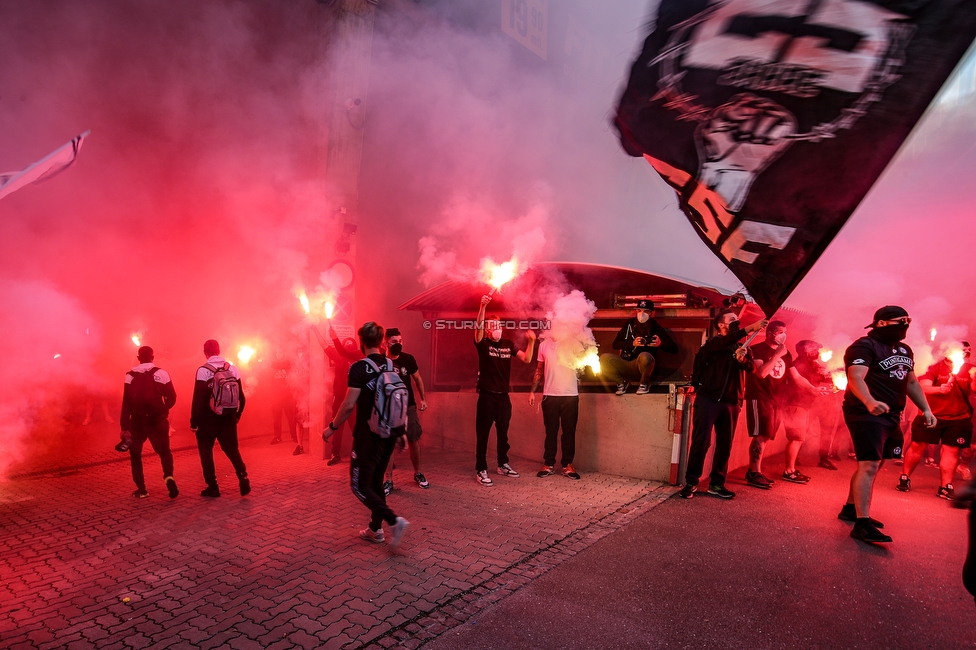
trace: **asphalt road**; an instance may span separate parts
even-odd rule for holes
[[[894,490],[900,468],[889,464],[880,473],[871,515],[884,522],[895,543],[880,548],[850,539],[850,525],[837,519],[855,463],[845,460],[838,471],[804,467],[814,480],[806,486],[777,481],[772,490],[762,491],[744,485],[741,470],[734,472],[728,486],[739,493],[737,499],[725,501],[699,494],[690,502],[674,497],[544,574],[522,589],[424,646],[438,650],[484,648],[961,648],[976,647],[976,604],[962,586],[960,574],[967,543],[966,513],[933,496],[938,486],[937,470],[918,468],[911,493]]]

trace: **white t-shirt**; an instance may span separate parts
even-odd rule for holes
[[[550,396],[578,396],[578,379],[575,364],[575,356],[570,349],[571,345],[561,349],[558,342],[548,339],[541,343],[538,353],[538,360],[544,362],[544,382],[543,395]]]

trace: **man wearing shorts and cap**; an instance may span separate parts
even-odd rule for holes
[[[851,481],[848,498],[837,518],[855,523],[850,537],[870,543],[890,543],[893,539],[879,530],[884,525],[870,517],[870,505],[876,476],[884,460],[892,458],[903,443],[898,419],[906,404],[906,394],[918,407],[926,427],[933,428],[937,423],[914,372],[914,354],[904,342],[911,320],[907,311],[899,306],[885,306],[875,312],[868,335],[857,340],[846,350],[844,359],[848,382],[843,404],[844,417],[851,434],[858,465]]]
[[[678,347],[668,332],[651,317],[655,305],[650,299],[641,299],[636,302],[636,314],[624,324],[613,341],[613,349],[619,351],[619,355],[610,353],[602,355],[600,359],[603,377],[617,385],[616,395],[625,395],[630,382],[640,382],[636,394],[641,395],[650,393],[650,379],[656,364],[656,355],[660,350],[672,354],[678,352]]]

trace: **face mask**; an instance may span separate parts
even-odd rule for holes
[[[502,335],[502,330],[498,329],[494,330],[491,330],[489,334],[491,339],[496,342],[500,340]]]
[[[786,335],[784,331],[774,337],[774,342],[778,345],[782,345],[785,343],[786,339]]]
[[[389,346],[388,350],[389,354],[395,356],[399,356],[402,351],[402,344],[396,343]]]
[[[910,324],[905,323],[900,324],[896,324],[879,327],[874,328],[873,333],[882,342],[888,344],[894,344],[905,339]]]
[[[643,324],[644,323],[648,322],[650,318],[650,315],[644,312],[641,312],[637,314],[637,318],[639,322]]]

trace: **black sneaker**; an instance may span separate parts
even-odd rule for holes
[[[710,485],[707,491],[708,494],[724,499],[731,499],[735,497],[735,493],[729,490],[723,485]]]
[[[420,488],[425,489],[429,488],[429,483],[425,477],[423,473],[415,473],[414,480]]]
[[[891,543],[893,538],[883,533],[874,525],[868,523],[864,525],[855,525],[850,534],[852,538],[869,543]]]
[[[165,482],[171,499],[175,499],[179,494],[179,490],[176,483],[174,478],[171,476],[165,478]]]
[[[303,446],[299,444],[297,446],[293,452],[293,455],[298,456],[298,455],[302,455],[304,452]]]
[[[282,439],[279,437],[274,437],[270,442],[271,446],[272,445],[278,444],[282,442]]]
[[[240,495],[245,496],[251,492],[251,486],[248,477],[244,476],[239,478]]]
[[[550,476],[554,474],[554,466],[544,465],[541,470],[537,473],[537,477],[544,478]]]
[[[937,493],[937,497],[952,501],[954,498],[954,488],[952,484],[947,484],[946,486],[942,486],[938,489]]]
[[[899,479],[899,483],[896,487],[897,490],[904,492],[910,491],[911,487],[911,481],[909,476],[905,474],[902,474]]]
[[[221,496],[218,486],[209,486],[201,492],[201,497],[210,497],[215,498]]]
[[[687,499],[691,499],[697,491],[697,486],[689,484],[686,484],[678,494],[682,498]]]
[[[572,464],[570,464],[562,468],[562,475],[574,480],[578,480],[581,478],[580,474],[576,472]]]
[[[773,486],[764,475],[758,472],[747,471],[745,477],[748,485],[762,489],[769,489]]]
[[[791,472],[786,472],[785,470],[781,478],[786,481],[801,484],[805,484],[810,481],[810,477],[802,474],[797,469]]]
[[[389,496],[394,489],[394,485],[392,480],[384,481],[383,487],[383,491],[385,496]]]
[[[840,520],[848,522],[856,522],[857,518],[855,506],[852,504],[845,504],[837,517]],[[874,526],[878,528],[883,528],[884,524],[878,520],[869,517],[869,522]]]
[[[341,461],[341,457],[337,455],[333,455],[327,462],[328,467],[329,466],[333,466],[340,463]]]
[[[817,467],[829,470],[838,470],[838,467],[826,457],[820,459]]]
[[[147,490],[143,489],[136,489],[132,494],[132,496],[140,499],[147,498],[148,494]]]

